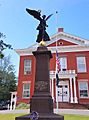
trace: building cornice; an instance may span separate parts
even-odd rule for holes
[[[81,45],[83,46],[76,45],[73,45],[69,46],[58,46],[57,49],[58,52],[61,53],[66,52],[64,53],[69,52],[78,52],[85,51],[89,51],[89,46],[87,45]],[[29,49],[17,49],[15,50],[20,56],[33,55],[32,53],[34,50],[35,52],[37,48],[36,47],[32,49],[28,48]],[[48,51],[49,49],[52,53],[56,53],[56,47],[48,47]]]
[[[51,45],[51,44],[56,42],[57,41],[63,39],[61,40],[65,40],[69,42],[75,43],[77,45],[65,46],[58,46],[57,48],[59,53],[60,52],[74,52],[85,51],[89,51],[89,41],[85,39],[72,35],[64,32],[59,32],[57,33],[49,38],[51,38],[51,40],[50,41],[46,41],[46,46]],[[16,52],[21,56],[28,55],[32,55],[32,51],[35,51],[37,48],[39,44],[37,43],[35,43],[35,44],[27,48],[23,49],[15,49]],[[50,49],[52,53],[55,53],[56,49],[55,45],[54,47],[48,47],[49,51]]]
[[[78,52],[85,51],[89,51],[89,46],[82,46],[76,45],[73,45],[69,46],[59,46],[58,45],[57,50],[59,53],[68,52]],[[47,49],[51,50],[52,53],[55,53],[56,51],[56,47],[50,47]]]

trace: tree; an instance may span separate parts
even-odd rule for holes
[[[11,45],[10,44],[6,44],[2,39],[2,38],[6,38],[6,34],[5,36],[4,34],[0,32],[0,100],[6,100],[10,99],[10,92],[12,92],[16,90],[16,86],[15,75],[15,71],[14,67],[10,62],[10,56],[4,57],[3,51],[7,48],[12,49]]]
[[[12,49],[11,45],[9,44],[4,43],[3,40],[0,40],[0,59],[3,59],[4,55],[2,52],[7,48]],[[6,34],[5,36],[4,34],[0,32],[0,38],[6,38]]]
[[[15,71],[14,65],[11,64],[10,60],[10,56],[6,56],[8,57],[4,57],[3,59],[0,59],[0,99],[2,100],[6,100],[10,99],[10,92],[12,92],[16,90],[16,82],[15,78],[16,80]]]

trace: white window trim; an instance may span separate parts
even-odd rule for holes
[[[67,70],[67,57],[63,56],[61,57],[59,57],[60,63],[60,68],[62,72],[64,69]],[[64,57],[65,61],[65,65],[62,65],[64,64],[62,60]],[[61,62],[62,62],[62,63],[61,64]],[[65,66],[65,69],[64,67]]]
[[[26,59],[24,59],[24,75],[29,75],[31,73],[32,65],[32,60],[28,58]],[[31,62],[29,66],[25,66],[25,60],[30,60]],[[28,71],[26,71],[26,68],[30,70]]]
[[[24,97],[23,93],[25,92],[23,91],[28,91],[28,90],[24,90],[24,86],[23,87],[22,98],[25,99],[29,99],[30,98],[30,94],[31,82],[27,81],[23,81],[23,85],[25,84],[29,84],[29,93],[29,97]]]
[[[77,72],[80,73],[86,73],[87,72],[86,61],[86,57],[84,56],[78,56],[76,57],[77,65]],[[84,59],[85,64],[84,62],[85,67],[84,65],[85,69],[83,71],[79,70],[78,65],[78,59],[79,57],[83,57]]]
[[[83,79],[79,80],[78,81],[78,88],[79,94],[79,98],[86,98],[84,99],[89,98],[89,89],[88,84],[88,80],[83,80],[85,79],[81,80]],[[80,94],[79,83],[81,82],[87,82],[87,86],[88,96],[86,97],[81,97]]]

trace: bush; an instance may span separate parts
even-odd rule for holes
[[[23,103],[19,103],[16,107],[16,109],[30,109],[30,104]]]

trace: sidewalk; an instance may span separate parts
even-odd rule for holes
[[[89,116],[89,110],[85,110],[77,109],[59,109],[57,112],[57,109],[54,109],[54,113],[59,114],[70,114],[83,115]],[[30,110],[29,109],[26,109],[22,110],[4,110],[0,111],[0,114],[5,114],[12,113],[10,114],[19,113],[24,113],[29,114]]]
[[[8,114],[11,113],[9,114],[20,113],[24,113],[29,114],[30,112],[30,110],[28,109],[24,109],[20,110],[0,110],[0,114]]]
[[[54,109],[54,113],[61,114],[70,114],[83,115],[89,116],[89,110],[76,109],[58,109],[60,110]]]

